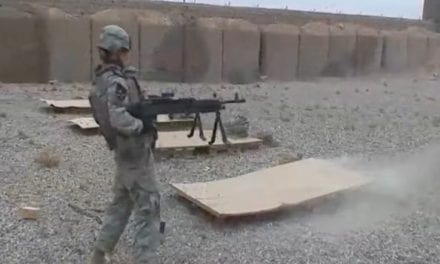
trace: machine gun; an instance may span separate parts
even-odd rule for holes
[[[155,120],[158,114],[159,115],[187,114],[185,115],[195,114],[193,124],[187,137],[193,137],[196,128],[199,128],[199,136],[202,140],[206,140],[203,130],[200,114],[205,113],[214,113],[216,114],[212,135],[209,144],[212,145],[216,140],[216,134],[219,127],[220,129],[223,143],[229,143],[221,118],[221,114],[220,111],[224,109],[226,104],[239,103],[244,103],[246,99],[240,99],[238,93],[235,94],[235,98],[231,100],[220,101],[214,93],[214,99],[197,99],[192,97],[184,98],[175,98],[173,93],[167,93],[160,96],[149,95],[147,99],[144,99],[140,102],[127,107],[128,112],[135,117],[144,121]]]

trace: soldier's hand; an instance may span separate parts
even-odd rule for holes
[[[141,130],[141,134],[145,134],[154,132],[155,128],[154,123],[152,119],[142,119],[143,127],[142,132]]]
[[[130,114],[131,115],[136,118],[140,118],[142,115],[142,108],[141,103],[133,103],[135,104],[131,104],[125,108],[127,109],[127,110]]]
[[[159,213],[160,211],[160,194],[157,192],[155,192],[150,194],[150,202],[152,207],[155,212]]]

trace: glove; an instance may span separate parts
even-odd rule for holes
[[[143,128],[140,134],[143,134],[154,133],[154,132],[156,129],[154,124],[154,120],[149,118],[144,118],[143,120],[142,118]]]
[[[141,103],[136,103],[134,104],[130,104],[130,105],[126,107],[126,109],[133,117],[138,118],[140,119],[142,115],[142,108]]]

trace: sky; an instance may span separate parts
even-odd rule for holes
[[[293,10],[320,11],[324,12],[339,13],[358,14],[384,16],[409,18],[418,19],[422,17],[423,4],[423,0],[185,0],[189,2],[203,3],[207,4],[224,5],[230,3],[231,6],[242,6],[276,8],[286,8]]]

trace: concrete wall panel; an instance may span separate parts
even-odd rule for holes
[[[316,77],[321,75],[324,71],[328,61],[329,47],[329,28],[327,24],[317,22],[315,23],[310,23],[302,27],[300,37],[299,58],[298,77],[302,79],[307,79]]]
[[[365,27],[359,27],[357,30],[357,37],[355,53],[356,73],[358,75],[366,75],[379,72],[381,69],[381,63],[383,47],[383,38],[377,30],[371,28]]]
[[[260,32],[257,26],[246,21],[237,19],[226,19],[223,35],[223,67],[222,72],[223,80],[232,83],[248,83],[257,80],[259,73],[259,63],[260,41]]]
[[[168,17],[160,13],[152,12],[146,12],[139,17],[140,29],[140,66],[141,75],[144,79],[160,81],[174,81],[179,82],[183,81],[183,24],[179,21],[173,21]]]
[[[324,74],[330,76],[353,76],[355,73],[355,60],[356,38],[356,26],[349,24],[341,24],[330,26],[329,53],[328,63],[326,68]]]
[[[440,21],[440,1],[436,0],[424,0],[423,19],[425,20],[429,20]]]
[[[408,67],[411,69],[416,69],[425,65],[427,58],[428,40],[428,36],[429,32],[426,30],[421,28],[411,27],[406,30],[408,37],[408,41],[407,45],[408,51],[407,50],[408,56]]]
[[[383,52],[382,65],[384,69],[389,72],[395,73],[404,71],[407,69],[408,61],[408,48],[407,44],[408,34],[403,31],[383,31],[384,41],[384,48]]]
[[[1,38],[0,45],[0,82],[41,82],[46,81],[46,76],[44,58],[44,47],[42,43],[40,28],[37,18],[29,12],[20,11],[16,9],[4,7],[0,7],[0,34]]]
[[[434,70],[440,68],[440,34],[436,33],[429,33],[428,37],[427,58],[426,65],[429,69]]]
[[[48,59],[48,78],[52,80],[56,80],[64,82],[87,81],[91,81],[91,52],[90,29],[90,19],[86,16],[77,18],[65,13],[58,9],[51,8],[46,10],[43,18],[45,26],[45,44],[47,49]]]
[[[273,25],[262,26],[261,29],[262,38],[261,47],[262,51],[261,64],[262,75],[265,75],[270,80],[290,81],[295,79],[297,74],[299,41],[299,28],[293,25],[279,24],[271,24]]]
[[[191,23],[185,25],[185,45],[184,58],[185,82],[221,82],[222,78],[222,53],[223,49],[222,44],[223,35],[224,19],[218,18],[200,18]]]

